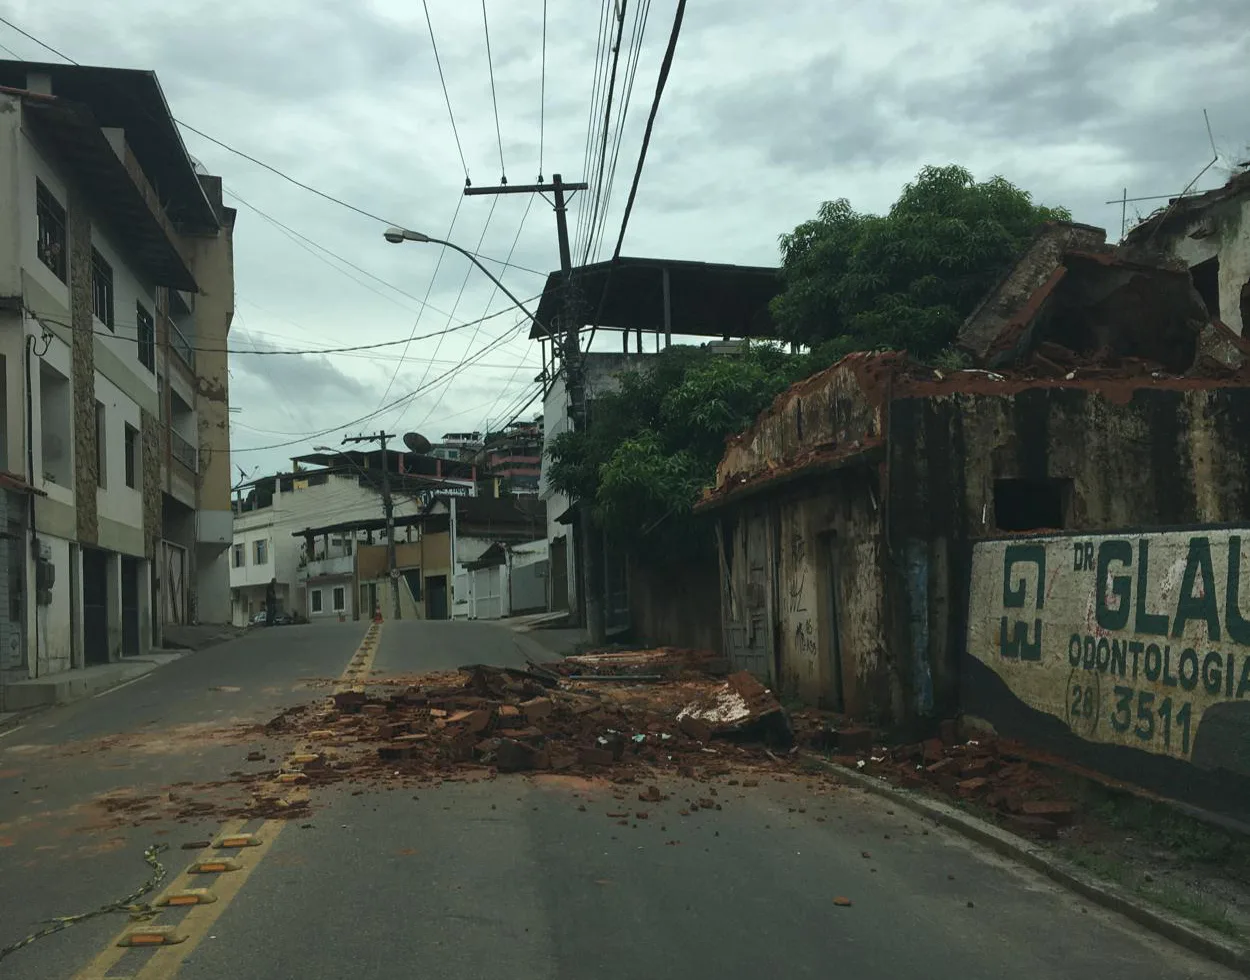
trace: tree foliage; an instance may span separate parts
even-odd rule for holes
[[[619,375],[619,390],[598,395],[591,403],[587,429],[559,434],[548,447],[551,485],[573,498],[590,500],[597,522],[617,538],[635,546],[647,541],[647,553],[670,557],[680,552],[697,532],[697,522],[691,522],[693,504],[712,481],[728,435],[745,430],[785,387],[811,371],[811,359],[765,346],[752,346],[735,355],[719,355],[702,348],[672,347],[648,359],[644,368]]]
[[[772,302],[772,312],[783,338],[822,351],[825,362],[852,350],[885,348],[906,349],[918,358],[929,358],[950,345],[961,323],[1045,221],[1070,219],[1067,210],[1034,205],[1029,194],[1000,177],[977,183],[968,169],[953,166],[925,167],[884,216],[858,213],[845,198],[823,204],[816,218],[781,236],[784,289]]]

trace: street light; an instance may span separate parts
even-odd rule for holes
[[[496,275],[491,272],[473,253],[452,242],[435,238],[414,230],[391,226],[384,233],[385,240],[392,244],[401,244],[405,242],[412,242],[437,244],[450,248],[466,257],[483,273],[533,322],[552,340],[553,344],[557,343],[557,339],[546,326],[539,321],[534,314],[529,311],[522,301],[511,292]]]

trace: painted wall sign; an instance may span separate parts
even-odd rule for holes
[[[1250,580],[1250,528],[1081,537],[1056,537],[986,541],[974,545],[969,610],[968,653],[1000,679],[1010,694],[1026,705],[1060,721],[1085,741],[1133,747],[1207,767],[1250,773]]]

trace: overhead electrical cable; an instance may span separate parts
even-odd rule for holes
[[[537,183],[543,183],[543,162],[545,138],[545,90],[546,68],[547,30],[547,0],[543,0],[542,25],[541,67],[540,82],[540,133]]]
[[[490,34],[486,0],[481,0],[482,15],[483,19],[490,85],[499,153],[501,172],[500,184],[506,185],[507,183],[497,97],[496,86],[493,68],[493,59],[491,49]]]
[[[470,186],[471,181],[454,114],[445,77],[442,66],[428,5],[428,0],[422,0],[426,20],[438,74],[443,92],[454,138],[465,178],[465,186]]]

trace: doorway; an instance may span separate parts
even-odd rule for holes
[[[552,612],[569,610],[569,602],[567,552],[567,541],[563,535],[551,541],[550,548],[550,593],[549,608]]]
[[[140,564],[139,560],[131,557],[121,557],[122,654],[127,657],[140,654]]]
[[[448,613],[447,577],[443,575],[426,577],[425,581],[427,608],[427,618],[434,620],[447,620]]]
[[[82,578],[84,645],[84,659],[86,667],[109,663],[108,584],[107,586],[109,553],[96,549],[84,547],[82,551]]]
[[[829,679],[824,688],[830,703],[820,705],[828,710],[844,712],[844,699],[841,646],[840,639],[839,604],[837,598],[837,575],[839,567],[837,538],[834,533],[821,535],[821,559],[823,612],[826,627],[824,631],[827,638],[825,654]]]

